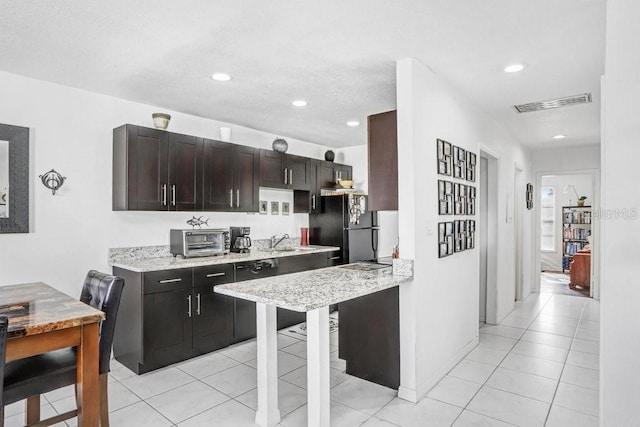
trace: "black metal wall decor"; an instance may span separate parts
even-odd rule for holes
[[[533,186],[531,183],[527,183],[526,186],[526,206],[529,211],[533,208]]]
[[[466,229],[466,249],[473,249],[475,246],[475,226],[476,228],[475,220],[467,220]]]
[[[466,180],[468,181],[475,182],[476,172],[476,155],[475,153],[467,152],[466,175]]]
[[[55,195],[57,190],[64,184],[66,178],[53,169],[44,174],[39,176],[43,185],[52,191],[52,195]]]
[[[455,220],[454,223],[454,252],[460,252],[466,250],[467,228],[467,220]]]
[[[467,186],[459,183],[454,183],[454,215],[466,215],[467,211],[466,204],[467,206]]]
[[[462,148],[455,146],[453,148],[453,178],[466,179],[466,151]]]
[[[446,257],[454,253],[454,222],[440,222],[438,225],[439,247],[439,258]]]
[[[475,215],[476,211],[475,203],[476,199],[476,187],[472,186],[467,186],[466,214],[469,215]]]
[[[438,180],[439,207],[438,210],[439,215],[452,215],[453,213],[454,185],[451,181]]]
[[[437,139],[437,150],[438,170],[438,174],[442,175],[451,176],[452,160],[452,145],[444,140]]]

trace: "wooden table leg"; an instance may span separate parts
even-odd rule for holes
[[[308,427],[330,427],[330,364],[329,359],[330,355],[329,338],[329,308],[327,306],[307,312],[307,378],[308,400]]]
[[[257,379],[258,407],[255,420],[256,424],[265,427],[269,427],[274,426],[279,423],[281,419],[278,407],[278,384],[277,361],[277,339],[276,306],[261,303],[256,303],[257,325]]]
[[[99,323],[91,323],[83,326],[82,331],[81,344],[78,348],[77,353],[77,379],[78,385],[77,389],[78,423],[78,427],[95,427],[99,425],[99,366]]]

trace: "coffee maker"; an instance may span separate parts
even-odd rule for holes
[[[250,232],[250,227],[230,227],[230,239],[231,247],[229,251],[237,253],[249,253],[251,245]]]

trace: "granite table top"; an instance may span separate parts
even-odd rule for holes
[[[40,282],[5,286],[0,287],[0,314],[9,317],[8,338],[30,335],[34,335],[100,321],[105,317],[104,313],[43,283]]]
[[[356,263],[278,276],[215,286],[215,292],[230,296],[267,304],[299,312],[304,312],[355,298],[397,286],[413,279],[407,276],[393,275],[391,266],[372,269],[358,267],[362,265]]]
[[[276,258],[316,253],[329,252],[340,250],[340,247],[309,245],[311,246],[286,248],[286,250],[262,250],[252,249],[250,253],[230,253],[226,255],[206,257],[183,258],[170,256],[171,257],[164,257],[118,260],[111,265],[114,267],[119,267],[128,270],[138,272],[145,272],[195,267],[211,265],[216,265],[257,260],[269,258]]]

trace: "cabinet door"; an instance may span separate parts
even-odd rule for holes
[[[260,166],[259,151],[254,148],[242,146],[237,146],[235,152],[235,159],[233,189],[234,206],[236,210],[243,212],[258,212],[259,208],[259,188]]]
[[[286,156],[285,154],[266,150],[260,150],[260,176],[259,185],[263,187],[278,188],[289,188],[289,174],[287,169]]]
[[[228,346],[232,338],[233,328],[233,298],[213,292],[215,285],[207,285],[194,288],[192,301],[193,335],[192,346],[194,355],[203,354],[209,352]]]
[[[334,164],[334,174],[336,181],[340,179],[343,180],[352,179],[352,167],[347,165],[338,164]]]
[[[168,164],[169,186],[168,190],[169,210],[187,211],[190,210],[202,210],[201,191],[201,184],[198,179],[202,174],[202,139],[191,136],[172,133],[169,133],[169,159]]]
[[[335,188],[336,184],[336,177],[334,171],[334,163],[328,162],[318,161],[317,166],[316,174],[317,180],[317,186],[320,188]]]
[[[235,210],[235,194],[233,194],[233,187],[234,165],[235,154],[234,145],[224,142],[212,140],[204,140],[204,170],[203,174],[204,178],[204,211],[228,211]]]
[[[368,116],[368,177],[369,209],[377,211],[382,210],[398,210],[398,161],[397,138],[397,115],[395,110],[379,114]]]
[[[144,366],[152,369],[174,363],[185,359],[191,353],[192,321],[190,314],[192,298],[191,289],[178,289],[169,291],[146,294],[143,298],[143,310],[144,322],[143,330]]]
[[[311,160],[305,157],[288,155],[287,158],[287,172],[290,176],[288,181],[289,187],[295,190],[310,190],[310,178]]]
[[[168,210],[168,133],[154,129],[127,125],[128,160],[128,192],[129,210]]]

